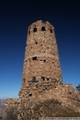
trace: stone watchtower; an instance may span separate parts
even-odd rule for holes
[[[56,40],[54,29],[54,28],[48,21],[44,21],[40,20],[31,24],[28,28],[28,33],[26,42],[25,53],[23,69],[22,82],[22,87],[19,93],[19,96],[23,97],[24,96],[28,97],[33,95],[34,92],[42,90],[43,93],[44,89],[44,88],[48,90],[53,88],[57,86],[62,84],[62,76],[60,64],[59,58],[57,45]],[[33,89],[34,87],[36,88],[35,90]]]
[[[54,116],[52,110],[53,112],[52,108],[53,107],[54,108],[53,102],[48,102],[50,101],[44,102],[47,100],[48,100],[52,101],[53,99],[59,101],[61,105],[66,106],[71,109],[80,112],[80,94],[76,90],[71,84],[63,84],[62,81],[62,76],[59,58],[57,45],[54,30],[54,28],[48,21],[44,22],[41,20],[38,21],[33,23],[29,26],[28,31],[27,39],[26,44],[24,61],[22,79],[22,87],[19,92],[19,99],[7,99],[6,102],[6,111],[13,107],[13,106],[17,108],[17,110],[16,112],[18,116],[18,120],[26,119],[25,120],[30,118],[32,119],[36,117],[37,118],[41,117],[40,116],[44,117],[46,114],[46,112],[48,116],[49,117],[51,113],[51,116]],[[51,107],[51,110],[49,107],[50,113],[49,115],[44,108],[48,108],[48,106],[47,105],[53,106]],[[40,115],[36,113],[37,108],[39,108],[38,113],[40,113]],[[47,102],[46,106],[42,105]]]

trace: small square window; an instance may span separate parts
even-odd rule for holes
[[[46,62],[46,60],[43,61]]]
[[[30,32],[29,30],[29,34],[30,36]]]
[[[38,44],[38,42],[34,42],[37,44]]]
[[[41,59],[40,61],[41,65],[43,61]]]
[[[42,77],[43,82],[45,79],[45,77]]]
[[[69,94],[72,94],[70,91]]]
[[[35,28],[34,27],[33,32],[37,32],[37,28]]]
[[[32,57],[32,60],[37,60],[37,57]]]
[[[33,77],[32,80],[32,82],[36,82],[36,77]]]
[[[23,79],[24,84],[25,83],[25,79]]]
[[[46,31],[45,27],[42,27],[41,29],[42,31]]]
[[[32,96],[32,93],[30,93],[29,96]]]
[[[49,78],[47,78],[47,81],[49,81]]]
[[[52,29],[50,29],[51,34],[52,33]]]

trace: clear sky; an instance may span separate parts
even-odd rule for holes
[[[68,1],[62,2],[59,0],[59,2],[56,0],[40,0],[40,2],[35,0],[29,0],[31,1],[26,0],[26,2],[18,0],[11,1],[5,0],[0,0],[0,98],[13,97],[18,97],[18,93],[21,87],[22,83],[22,72],[24,57],[25,48],[27,33],[27,29],[29,25],[37,20],[49,21],[55,28],[56,37],[57,41],[60,58],[61,65],[62,69],[63,83],[68,83],[66,84],[72,83],[75,88],[80,82],[80,7],[79,0],[73,0],[73,2]]]

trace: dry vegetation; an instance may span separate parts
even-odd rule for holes
[[[24,120],[28,120],[26,119],[30,120],[33,119],[38,120],[40,116],[41,117],[80,117],[80,113],[76,112],[72,109],[70,109],[67,107],[62,106],[60,102],[59,104],[59,102],[54,100],[55,99],[50,99],[52,100],[48,100],[41,102],[29,104],[29,105],[26,109],[23,105],[23,110],[20,112],[22,113],[21,116],[21,120],[23,119]]]

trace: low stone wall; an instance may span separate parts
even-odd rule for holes
[[[22,102],[23,105],[25,102],[25,106],[27,106],[29,102],[34,102],[43,101],[48,99],[52,99],[52,98],[56,100],[57,100],[62,103],[62,105],[73,108],[75,108],[76,111],[77,109],[77,107],[80,106],[80,93],[71,85],[73,84],[63,84],[65,85],[60,85],[55,88],[53,88],[49,90],[44,90],[40,95],[40,91],[35,91],[34,89],[33,94],[32,96],[31,94],[31,96],[27,98],[26,96],[20,98]]]
[[[19,98],[17,99],[11,98],[7,98],[6,101],[5,106],[5,110],[7,110],[11,108],[12,107],[17,107],[20,102]]]
[[[9,99],[6,99],[6,109],[7,111],[10,107],[14,106],[18,108],[18,112],[21,113],[25,107],[26,109],[28,108],[30,104],[40,102],[42,101],[43,102],[46,100],[55,99],[53,100],[58,100],[62,105],[70,108],[75,110],[76,112],[80,112],[80,92],[77,91],[72,85],[73,84],[66,84],[62,85],[59,85],[54,88],[52,88],[48,90],[46,89],[42,92],[38,90],[38,92],[35,88],[33,91],[33,95],[29,96],[30,97],[26,96],[25,92],[26,94],[26,87],[25,90],[23,97],[20,96],[18,99],[11,99],[13,98]],[[18,120],[19,118],[19,113],[18,115]]]

